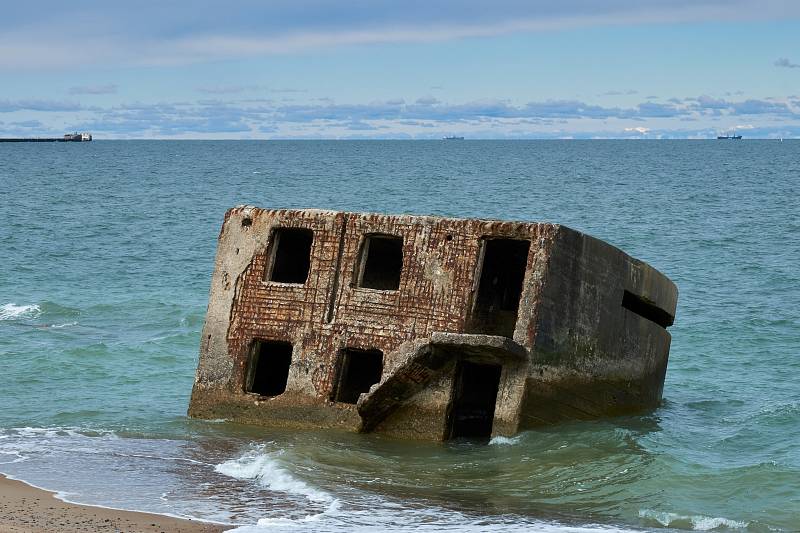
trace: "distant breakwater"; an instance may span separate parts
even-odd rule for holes
[[[66,134],[61,137],[45,137],[23,138],[0,138],[0,142],[87,142],[92,140],[92,135],[88,133],[77,133]]]

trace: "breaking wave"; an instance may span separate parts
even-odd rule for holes
[[[214,468],[216,472],[238,479],[253,479],[258,481],[262,486],[271,490],[302,496],[314,502],[325,503],[334,503],[336,499],[324,492],[315,488],[296,478],[274,458],[282,452],[267,453],[260,447],[246,453],[241,457],[221,463]]]

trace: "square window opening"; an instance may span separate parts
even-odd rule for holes
[[[285,283],[302,284],[306,282],[310,268],[310,258],[313,239],[313,231],[305,228],[278,228],[273,233],[271,245],[269,251],[269,264],[265,278],[270,281]]]
[[[371,386],[380,381],[383,369],[383,353],[378,350],[365,350],[348,348],[340,351],[338,366],[338,375],[332,395],[332,400],[343,403],[356,404],[360,395],[369,391]]]
[[[403,264],[403,241],[402,237],[387,235],[368,235],[365,239],[362,249],[359,274],[357,286],[364,288],[383,290],[398,290]]]
[[[254,340],[251,348],[245,391],[263,396],[278,396],[286,390],[293,346],[287,342]]]

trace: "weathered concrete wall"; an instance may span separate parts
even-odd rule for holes
[[[440,439],[447,437],[447,415],[452,396],[454,363],[422,375],[396,373],[410,366],[421,349],[438,333],[467,334],[480,272],[482,239],[499,237],[531,241],[513,340],[525,356],[504,361],[494,416],[493,433],[508,435],[533,424],[577,417],[576,409],[587,416],[652,405],[660,399],[670,335],[662,328],[620,307],[624,288],[653,300],[673,314],[677,293],[671,282],[650,267],[601,242],[558,225],[349,213],[312,210],[267,210],[240,206],[227,212],[220,236],[197,372],[189,413],[193,416],[286,426],[336,426],[355,430],[361,428],[365,400],[385,386],[397,386],[398,379],[417,379],[425,385],[398,404],[372,430],[408,437]],[[302,285],[265,281],[271,235],[276,228],[306,228],[314,231],[308,280]],[[384,353],[383,379],[355,405],[331,401],[339,350],[346,348],[377,349]],[[360,252],[367,234],[395,235],[403,237],[403,266],[398,290],[379,290],[356,287]],[[268,398],[244,391],[251,346],[256,339],[291,342],[294,347],[285,393]],[[457,360],[458,350],[440,338],[438,348]],[[579,395],[594,405],[590,410],[573,399]]]
[[[661,398],[671,338],[666,329],[622,306],[625,289],[642,297],[674,317],[677,301],[677,288],[670,280],[648,265],[601,241],[561,226],[552,249],[540,302],[530,372],[527,382],[521,428],[564,420],[593,418],[598,416],[628,413],[657,406]]]

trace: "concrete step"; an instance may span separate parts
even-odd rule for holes
[[[527,359],[529,355],[526,348],[507,337],[476,334],[434,333],[428,342],[423,344],[415,351],[389,375],[372,387],[368,393],[361,395],[357,404],[358,413],[362,417],[360,432],[369,432],[401,405],[449,369],[460,359],[468,360],[473,362],[502,364]]]

